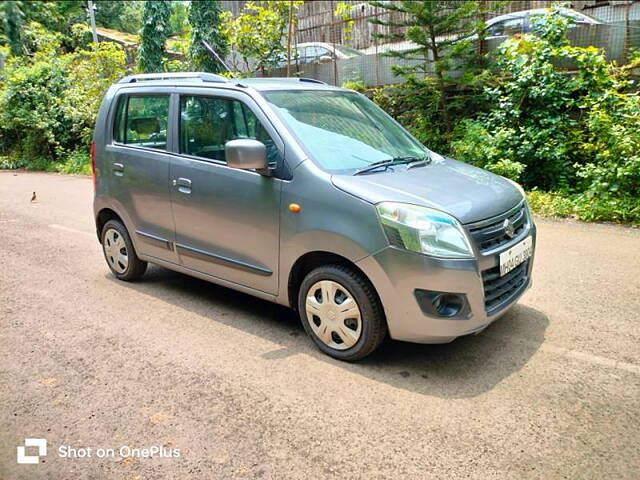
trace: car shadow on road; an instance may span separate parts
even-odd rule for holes
[[[262,355],[266,360],[276,360],[294,355],[303,354],[341,367],[353,373],[400,388],[427,395],[445,398],[461,398],[474,397],[490,390],[504,379],[521,370],[542,344],[549,321],[545,314],[533,308],[519,304],[479,334],[459,338],[452,343],[440,345],[423,345],[387,340],[379,350],[358,363],[348,363],[335,360],[319,352],[305,333],[296,313],[284,307],[223,287],[160,267],[150,266],[145,276],[138,282],[119,285],[134,289],[215,322],[221,323],[273,342],[281,346]],[[117,281],[109,273],[108,278]]]

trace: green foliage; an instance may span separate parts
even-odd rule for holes
[[[295,12],[303,2],[299,1],[273,0],[275,1],[248,1],[238,17],[232,19],[231,12],[226,11],[222,13],[224,33],[235,55],[243,60],[243,70],[247,72],[265,72],[275,67],[286,58],[286,38],[288,31],[289,8],[293,8],[295,17]],[[236,70],[239,65],[235,64]]]
[[[67,74],[69,85],[62,98],[62,111],[71,123],[70,134],[79,139],[81,145],[86,146],[90,144],[98,110],[104,94],[109,87],[125,74],[125,54],[117,44],[107,42],[99,44],[97,49],[87,50],[81,50],[69,55],[67,66]]]
[[[6,38],[12,55],[18,55],[22,54],[22,44],[21,31],[23,23],[23,19],[24,15],[22,11],[22,1],[3,1],[3,24],[4,34]]]
[[[574,214],[574,202],[568,196],[557,193],[549,192],[545,192],[537,190],[534,190],[527,193],[527,197],[530,207],[534,214],[546,217],[567,217]]]
[[[73,151],[67,155],[63,162],[55,164],[55,171],[67,174],[76,174],[91,175],[91,160],[89,152],[83,149]]]
[[[8,64],[3,72],[5,76],[3,88],[0,92],[0,143],[6,148],[16,149],[26,156],[38,156],[45,155],[54,158],[67,138],[70,125],[59,108],[62,95],[67,86],[67,80],[64,61],[55,55],[47,58],[40,57],[32,63],[17,62]]]
[[[170,32],[170,36],[184,35],[191,27],[189,17],[190,6],[187,3],[179,1],[173,1],[171,14],[169,20]],[[211,2],[213,0],[205,0],[203,1],[192,2],[192,4]]]
[[[220,64],[204,46],[201,42],[206,41],[223,61],[229,51],[227,40],[222,32],[222,9],[221,2],[214,0],[204,0],[191,3],[188,17],[192,29],[189,50],[189,56],[195,70],[218,73],[226,71],[225,67]]]
[[[342,88],[353,90],[362,93],[367,91],[367,87],[363,81],[359,80],[349,80],[351,81],[346,81],[342,83]]]
[[[62,33],[55,31],[47,30],[44,26],[37,22],[33,21],[28,24],[24,29],[23,34],[23,41],[25,49],[36,58],[43,58],[52,55],[57,55],[63,53],[63,44],[66,38]]]
[[[337,3],[335,9],[333,13],[336,17],[340,18],[344,23],[342,30],[342,43],[347,44],[347,45],[351,42],[353,33],[353,26],[355,22],[351,17],[351,6],[349,2],[343,1]]]
[[[58,32],[65,36],[70,35],[70,27],[78,22],[87,22],[86,11],[86,2],[71,0],[43,0],[39,1],[23,1],[23,9],[25,16],[25,24],[32,22],[36,22],[43,26],[45,29]]]
[[[54,49],[55,44],[42,43],[31,58],[16,58],[8,63],[3,73],[4,78],[0,86],[0,150],[11,153],[14,158],[30,159],[43,157],[55,161],[62,161],[74,150],[88,151],[98,107],[107,88],[125,73],[125,55],[115,43],[101,43],[96,49],[80,50],[66,55]],[[32,31],[40,27],[33,26]]]
[[[534,190],[527,193],[529,205],[534,214],[545,217],[572,217],[584,221],[606,221],[630,224],[640,226],[640,202],[637,197],[627,195],[606,197],[598,196],[588,196],[584,194],[575,194],[571,195],[564,193]]]
[[[126,32],[132,34],[137,34],[142,26],[142,18],[144,7],[144,1],[98,0],[94,3],[96,6],[95,18],[98,26]]]
[[[589,196],[598,195],[610,196],[622,193],[640,197],[640,97],[638,93],[630,94],[622,94],[610,91],[589,101],[586,105],[585,129],[579,149],[582,156],[589,159],[584,165],[577,164],[577,174],[582,180],[583,186]]]
[[[458,138],[453,144],[453,151],[458,158],[522,182],[525,187],[564,192],[563,209],[570,201],[574,214],[586,220],[636,221],[640,195],[640,96],[628,91],[631,85],[627,77],[640,60],[622,68],[607,64],[604,54],[592,47],[586,48],[571,46],[565,36],[570,20],[560,15],[550,14],[533,19],[533,33],[505,41],[500,48],[496,60],[496,73],[501,81],[494,87],[485,89],[489,104],[494,106],[488,112],[463,122],[458,129]],[[562,67],[572,65],[576,72],[568,75]],[[557,201],[548,208],[556,209]]]
[[[71,33],[69,39],[70,43],[74,49],[84,49],[89,48],[89,44],[93,42],[92,34],[91,29],[87,24],[82,23],[78,23],[71,26]]]
[[[638,197],[624,194],[618,195],[591,195],[584,194],[575,196],[574,205],[574,210],[577,218],[586,221],[611,221],[619,223],[628,223],[640,226],[640,201]]]
[[[477,80],[483,76],[477,74],[483,65],[483,57],[477,53],[472,36],[481,34],[485,24],[481,20],[486,4],[472,0],[431,0],[417,1],[403,0],[398,2],[370,1],[371,5],[385,9],[391,13],[401,13],[402,17],[373,18],[369,22],[387,27],[391,33],[378,33],[373,35],[387,41],[408,40],[417,46],[403,51],[391,51],[385,54],[399,59],[411,61],[407,66],[394,65],[394,72],[404,77],[413,93],[419,93],[420,97],[436,103],[416,103],[414,109],[415,114],[430,121],[436,120],[441,131],[446,134],[454,129],[453,112],[455,105],[456,89],[476,88]],[[421,79],[434,75],[435,80]]]
[[[144,5],[143,20],[143,26],[141,32],[141,44],[138,57],[138,67],[140,71],[147,73],[161,72],[163,68],[163,58],[166,40],[169,34],[169,20],[171,13],[171,6],[169,2],[164,0],[147,0]]]

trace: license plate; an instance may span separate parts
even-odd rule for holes
[[[526,239],[504,252],[500,254],[500,275],[503,276],[531,257],[533,249],[533,242],[532,237],[527,237]]]

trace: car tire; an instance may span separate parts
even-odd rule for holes
[[[147,262],[140,260],[136,253],[126,227],[119,220],[109,220],[103,227],[101,234],[101,241],[104,255],[108,265],[113,274],[119,279],[125,281],[133,281],[139,278],[145,273],[147,266]]]
[[[378,296],[370,282],[358,271],[347,266],[337,265],[328,265],[314,269],[306,275],[300,286],[298,297],[298,310],[304,329],[321,351],[332,357],[345,361],[355,361],[361,359],[374,352],[387,335],[387,325],[383,309]]]

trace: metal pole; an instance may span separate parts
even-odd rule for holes
[[[99,42],[97,34],[95,19],[94,10],[95,7],[92,0],[88,0],[88,10],[92,32],[93,39],[93,43],[97,45]]]
[[[623,63],[627,63],[629,57],[628,52],[629,54],[630,26],[630,10],[632,5],[632,1],[628,1],[626,5],[624,21],[625,21],[625,26],[623,46],[622,61]]]
[[[292,25],[293,4],[293,0],[290,0],[289,5],[288,32],[287,55],[287,77],[290,77],[291,57],[291,51],[292,31],[293,23]]]
[[[229,73],[232,73],[232,71],[229,67],[222,59],[217,53],[210,45],[209,43],[204,40],[200,41],[205,48],[206,48],[208,52],[212,54],[217,61],[223,66],[224,66]]]

